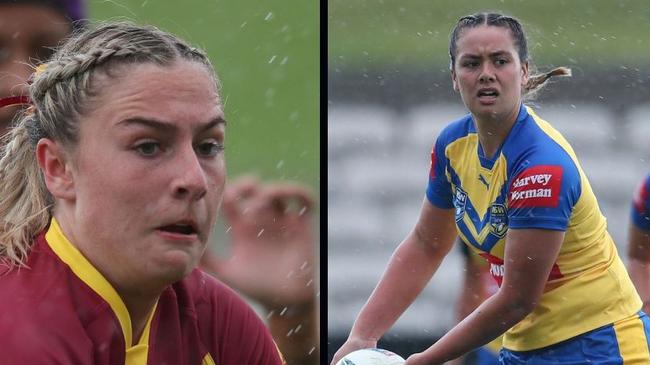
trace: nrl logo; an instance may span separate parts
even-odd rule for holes
[[[491,205],[490,210],[490,217],[489,221],[490,227],[490,232],[496,236],[500,238],[504,237],[508,229],[506,207],[502,204],[495,204],[497,203]]]
[[[464,215],[467,201],[467,193],[463,191],[460,187],[456,187],[454,195],[453,204],[455,208],[455,218],[456,222],[460,221]]]

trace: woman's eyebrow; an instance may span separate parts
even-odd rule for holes
[[[147,128],[153,129],[160,130],[164,132],[173,132],[178,130],[178,126],[170,122],[165,121],[153,118],[137,117],[133,117],[122,120],[116,124],[119,126],[129,127],[134,126],[141,126]],[[218,116],[198,128],[203,131],[213,128],[221,124],[226,125],[226,120],[222,116]]]

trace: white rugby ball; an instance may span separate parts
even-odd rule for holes
[[[336,365],[399,365],[405,363],[405,359],[390,351],[377,348],[370,348],[366,349],[357,350],[348,354],[336,363]]]

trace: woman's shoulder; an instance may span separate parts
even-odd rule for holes
[[[255,312],[235,291],[219,280],[199,269],[194,269],[192,273],[175,285],[177,291],[184,291],[190,297],[196,313],[197,325],[203,341],[216,363],[233,364],[247,364],[252,363],[252,357],[258,358],[260,364],[280,364],[278,351],[267,328],[262,320]],[[222,344],[227,341],[234,341],[238,345],[223,349]]]
[[[218,279],[198,268],[193,270],[190,274],[183,279],[172,286],[177,296],[185,297],[187,302],[192,304],[197,312],[204,311],[208,314],[223,313],[229,312],[239,314],[253,312],[244,299],[231,288]],[[216,307],[219,312],[214,312]]]
[[[546,164],[566,166],[568,168],[578,168],[577,163],[577,158],[573,149],[563,136],[548,122],[537,115],[530,107],[526,107],[528,112],[515,126],[513,132],[503,150],[504,155],[509,162],[511,169],[523,164],[527,165],[536,164]]]
[[[446,145],[458,139],[466,136],[471,133],[476,133],[471,114],[468,113],[450,122],[442,129],[437,138],[437,143],[441,143]]]

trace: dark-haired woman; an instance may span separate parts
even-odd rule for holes
[[[554,128],[523,103],[523,96],[536,90],[551,76],[569,73],[561,68],[542,75],[530,76],[526,39],[520,23],[514,18],[493,13],[480,13],[461,18],[452,32],[450,43],[451,73],[453,84],[470,113],[448,125],[437,138],[432,152],[428,187],[419,218],[414,228],[396,250],[380,282],[357,318],[347,341],[335,355],[334,361],[357,348],[373,347],[422,290],[452,246],[457,234],[490,263],[490,271],[501,288],[430,348],[407,358],[406,365],[442,364],[486,343],[505,332],[500,361],[506,364],[649,364],[648,333],[650,322],[641,309],[641,301],[618,255],[588,181],[570,145]]]

